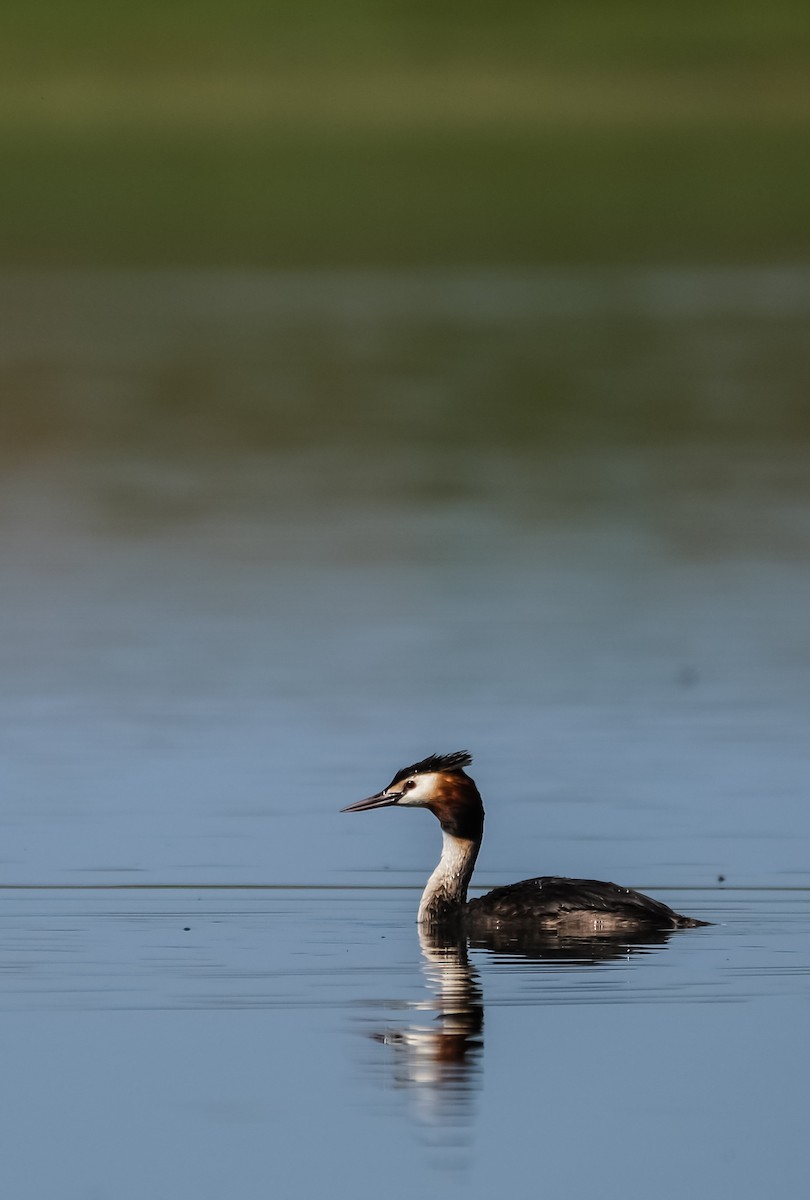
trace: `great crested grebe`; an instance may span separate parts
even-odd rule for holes
[[[634,890],[606,882],[548,876],[535,878],[496,888],[483,896],[467,901],[467,890],[483,837],[484,809],[477,787],[463,769],[473,761],[469,753],[461,751],[445,755],[432,755],[398,772],[382,792],[344,808],[342,812],[358,812],[390,806],[427,808],[439,819],[444,837],[441,859],[429,880],[420,901],[417,920],[420,926],[440,928],[461,922],[468,929],[497,928],[503,923],[519,923],[569,936],[587,936],[691,928],[708,923],[681,915],[664,904]]]

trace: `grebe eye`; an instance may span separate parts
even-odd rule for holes
[[[410,779],[404,785],[406,790],[412,789],[416,786],[416,782],[414,779]]]

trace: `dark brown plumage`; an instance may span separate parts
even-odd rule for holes
[[[592,930],[594,921],[615,925],[617,931],[644,926],[654,929],[679,929],[697,927],[707,923],[677,913],[665,904],[637,891],[608,882],[547,876],[533,878],[494,889],[482,897],[468,901],[465,910],[465,922],[478,926],[504,922],[530,922],[549,928],[586,922]]]

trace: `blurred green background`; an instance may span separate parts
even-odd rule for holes
[[[642,0],[504,0],[496,5],[478,0],[230,0],[141,0],[135,5],[96,0],[5,0],[0,13],[0,148],[4,169],[0,262],[7,265],[157,265],[344,266],[783,262],[805,257],[810,247],[810,6],[788,0],[651,4]]]

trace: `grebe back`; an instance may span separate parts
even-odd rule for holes
[[[637,891],[606,882],[547,876],[529,879],[495,889],[481,897],[467,901],[467,890],[483,837],[484,809],[479,790],[463,769],[473,761],[469,753],[461,751],[446,755],[432,755],[398,772],[382,792],[343,808],[343,812],[356,812],[392,806],[427,808],[438,818],[443,832],[442,856],[423,893],[417,919],[420,926],[438,928],[460,922],[469,929],[497,928],[503,923],[520,923],[570,936],[588,936],[689,928],[708,923],[678,914],[668,906]]]

